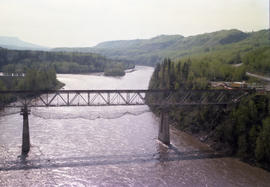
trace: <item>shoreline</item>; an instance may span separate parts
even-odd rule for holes
[[[193,133],[191,131],[187,130],[181,129],[177,126],[177,122],[175,121],[172,122],[168,124],[172,127],[178,131],[188,134],[190,136],[191,136],[201,143],[202,143],[215,152],[224,156],[225,156],[237,159],[242,162],[254,167],[263,169],[264,170],[268,172],[270,172],[270,168],[265,167],[259,163],[255,160],[247,159],[243,159],[233,153],[230,147],[224,143],[215,141],[215,140],[213,137],[213,132],[215,131],[211,131],[210,133],[205,132]]]
[[[55,73],[58,75],[89,75],[102,76],[106,76],[104,71],[98,71],[100,72],[96,72],[80,73]],[[131,73],[135,71],[137,71],[136,66],[136,64],[134,68],[125,69],[124,72],[127,73]],[[121,77],[126,76],[124,75],[122,76],[107,76],[110,77]]]

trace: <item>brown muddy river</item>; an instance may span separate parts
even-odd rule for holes
[[[172,146],[168,148],[157,141],[159,119],[152,114],[147,106],[123,106],[119,107],[79,107],[45,108],[32,108],[29,118],[30,124],[31,150],[26,160],[22,161],[19,156],[21,151],[22,118],[16,109],[7,109],[1,112],[0,123],[0,186],[120,186],[215,186],[270,186],[270,173],[258,168],[253,167],[234,158],[219,156],[205,145],[188,135],[175,129],[171,128],[171,140]],[[65,89],[146,89],[154,68],[138,66],[134,72],[127,73],[125,77],[119,78],[105,77],[99,74],[85,75],[58,75],[58,79],[66,84]]]

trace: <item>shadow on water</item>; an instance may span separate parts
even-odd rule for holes
[[[28,160],[27,161],[26,157],[19,160],[13,161],[8,161],[4,163],[0,163],[0,171],[23,170],[37,169],[48,168],[76,167],[95,166],[112,165],[131,164],[156,163],[164,163],[174,161],[194,160],[203,159],[207,159],[222,158],[227,156],[210,151],[195,151],[181,152],[175,147],[171,145],[169,147],[159,151],[159,152],[153,154],[149,153],[141,154],[119,155],[102,155],[82,157],[77,157],[55,158],[42,159],[34,160],[36,159]]]

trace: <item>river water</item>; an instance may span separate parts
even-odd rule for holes
[[[263,186],[270,186],[270,173],[258,168],[253,167],[234,158],[219,156],[206,145],[201,143],[192,137],[171,127],[171,147],[166,147],[157,140],[159,119],[152,114],[147,106],[122,106],[120,107],[79,107],[45,108],[32,108],[29,118],[30,124],[31,150],[26,160],[20,159],[21,147],[22,118],[16,110],[4,110],[0,119],[0,186],[134,186]],[[146,89],[154,68],[140,66],[134,71],[121,78],[105,77],[99,74],[85,75],[58,75],[58,79],[66,84],[65,89]]]

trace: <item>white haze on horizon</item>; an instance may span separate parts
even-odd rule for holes
[[[74,47],[93,46],[102,41],[151,38],[163,34],[179,34],[187,36],[226,29],[238,29],[247,32],[255,31],[268,28],[269,22],[269,0],[163,0],[61,0],[0,0],[0,36],[14,36],[29,42],[50,47],[62,47],[60,46]]]

